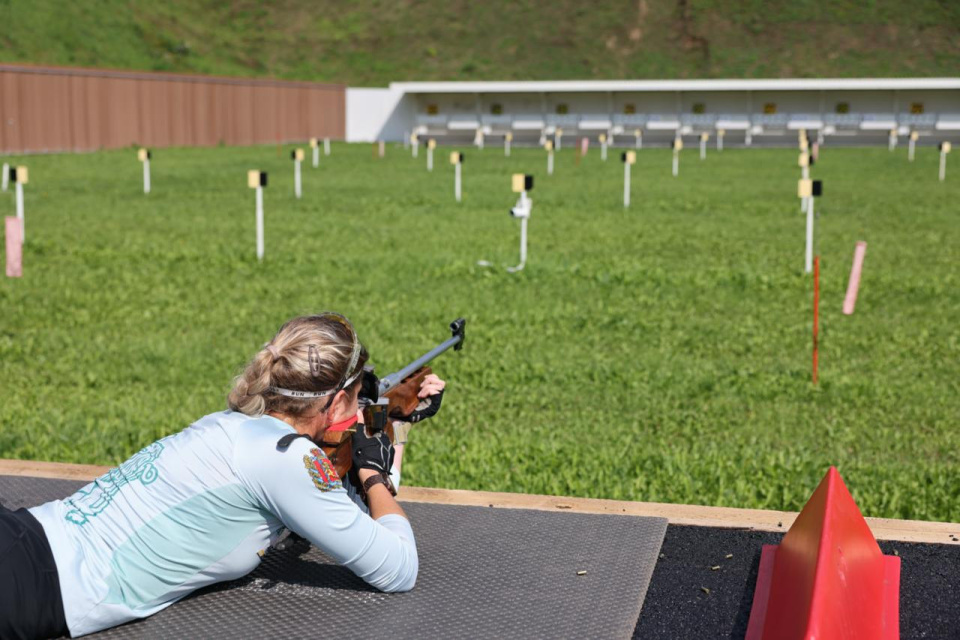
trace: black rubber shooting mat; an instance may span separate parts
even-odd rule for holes
[[[558,638],[563,637],[628,638],[633,635],[666,529],[666,519],[458,506],[420,503],[403,503],[417,537],[420,567],[416,589],[406,594],[381,594],[304,542],[283,551],[271,550],[257,570],[242,579],[204,589],[150,618],[97,634],[104,638],[314,636],[335,633],[340,637],[443,638]],[[67,496],[85,483],[72,481],[0,476],[0,503],[9,508],[28,506]]]

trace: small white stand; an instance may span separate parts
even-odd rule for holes
[[[940,156],[939,175],[939,181],[945,181],[946,159],[947,153],[941,150]],[[19,189],[19,182],[18,187]]]
[[[723,133],[718,132],[716,140],[716,149],[719,153],[723,151],[723,145],[724,137]]]
[[[412,156],[414,159],[418,158],[419,140],[420,139],[415,139],[412,144]]]
[[[16,201],[16,215],[21,224],[21,243],[25,242],[25,225],[24,206],[23,185],[21,182],[17,181],[15,185]]]
[[[623,196],[624,208],[628,208],[630,205],[630,194],[631,188],[630,189],[631,176],[631,164],[625,161],[624,166],[624,192]]]
[[[638,129],[635,135],[635,149],[639,150],[642,149],[642,135]]]
[[[409,147],[410,141],[409,137],[409,133],[405,131],[403,135],[403,147],[406,151]]]
[[[801,213],[807,210],[807,200],[812,200],[812,197],[806,197],[801,199]],[[806,180],[809,179],[809,167],[805,165],[802,169],[802,179]]]
[[[909,139],[908,146],[908,161],[913,163],[915,155],[915,146],[916,142],[915,138],[911,135]]]
[[[520,263],[514,267],[507,267],[507,272],[514,273],[521,271],[525,266],[527,255],[527,225],[532,207],[532,201],[527,196],[527,191],[522,191],[516,207],[510,213],[515,217],[520,218],[521,224],[520,249]]]
[[[554,154],[553,150],[548,150],[547,157],[547,175],[553,175],[554,167]]]
[[[897,145],[898,140],[896,130],[891,130],[889,135],[888,144],[888,151],[893,152]]]
[[[484,148],[484,135],[482,129],[477,129],[475,136],[475,144],[478,149],[482,151]]]
[[[428,144],[427,153],[427,168],[428,172],[432,172],[433,168],[433,149]]]
[[[149,194],[151,190],[150,160],[148,158],[143,161],[143,173],[144,193]]]
[[[705,161],[706,155],[706,145],[707,141],[706,138],[701,137],[700,146],[700,159]]]
[[[294,162],[295,170],[294,180],[295,198],[300,199],[302,195],[301,172],[301,160],[295,158]]]
[[[330,138],[324,138],[324,155],[329,156],[331,152]]]
[[[385,143],[383,140],[379,140],[378,143],[378,156],[382,159],[385,155]]]
[[[256,249],[258,261],[262,261],[264,254],[264,225],[263,202],[263,188],[257,185],[256,190]]]
[[[559,152],[561,148],[562,133],[558,130],[555,135],[555,150]]]
[[[511,136],[507,135],[504,139],[504,157],[510,157],[511,153]]]
[[[0,179],[0,182],[2,182],[2,191],[5,192],[8,190],[9,174],[9,166],[6,162],[2,166],[2,179]]]
[[[606,162],[607,158],[607,141],[605,140],[601,142],[601,160]]]
[[[318,168],[319,164],[319,145],[314,145],[312,149],[312,162],[314,168]]]
[[[675,148],[673,152],[672,171],[672,176],[677,177],[678,176],[679,166],[679,153]]]
[[[814,223],[814,197],[811,196],[806,198],[807,204],[806,233],[805,264],[805,273],[811,273],[813,268],[813,245]]]
[[[751,132],[748,128],[745,134],[745,146],[749,147],[752,143],[752,134]]]
[[[455,198],[457,202],[461,202],[461,163],[455,163]]]

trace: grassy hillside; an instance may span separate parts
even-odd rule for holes
[[[461,314],[468,319],[466,346],[435,363],[450,385],[439,417],[415,429],[404,462],[404,481],[415,485],[798,510],[831,463],[838,466],[867,515],[960,521],[960,274],[960,234],[955,203],[960,196],[960,170],[937,182],[937,150],[924,146],[908,164],[905,149],[826,149],[813,172],[827,186],[818,206],[817,239],[823,266],[821,384],[810,385],[812,282],[803,272],[804,217],[798,212],[796,152],[787,149],[713,150],[703,162],[695,150],[683,152],[679,178],[670,177],[671,151],[644,148],[633,171],[633,208],[622,209],[622,166],[614,154],[603,163],[594,149],[578,166],[571,149],[557,154],[555,175],[547,177],[543,151],[519,148],[506,160],[499,149],[467,150],[463,203],[454,203],[452,167],[443,159],[432,172],[392,144],[383,160],[374,160],[369,145],[338,145],[318,169],[304,167],[304,198],[295,200],[287,148],[158,149],[153,158],[153,194],[141,193],[141,168],[132,150],[13,158],[28,165],[24,278],[0,280],[0,457],[115,464],[149,443],[223,407],[231,378],[290,315],[324,309],[339,309],[353,319],[381,374],[395,370],[446,336],[448,322]],[[519,224],[508,217],[510,173],[536,173],[529,264],[521,274],[476,267],[477,259],[516,265]],[[265,261],[254,259],[254,195],[244,184],[250,167],[268,170]],[[855,315],[840,314],[855,241],[870,243]],[[0,193],[0,207],[13,212],[13,194]]]
[[[334,0],[226,1],[204,0],[63,2],[59,0],[0,0],[0,61],[333,81],[356,85],[382,85],[398,80],[774,77],[935,76],[956,75],[960,49],[960,3],[937,0],[779,0],[775,1],[693,0],[623,0],[535,2],[531,0],[448,1],[376,0],[348,3]]]

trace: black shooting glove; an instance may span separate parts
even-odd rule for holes
[[[408,416],[401,419],[412,424],[434,416],[440,409],[444,390],[441,390],[440,392],[422,399],[414,411]]]
[[[385,432],[381,431],[368,436],[366,427],[359,423],[353,437],[352,448],[353,452],[352,457],[354,470],[369,469],[382,473],[389,474],[392,468],[395,454],[393,446]]]

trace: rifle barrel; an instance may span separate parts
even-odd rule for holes
[[[455,335],[431,350],[400,370],[390,374],[379,380],[379,393],[381,397],[401,382],[407,377],[449,349],[461,343],[463,339],[463,334]]]

